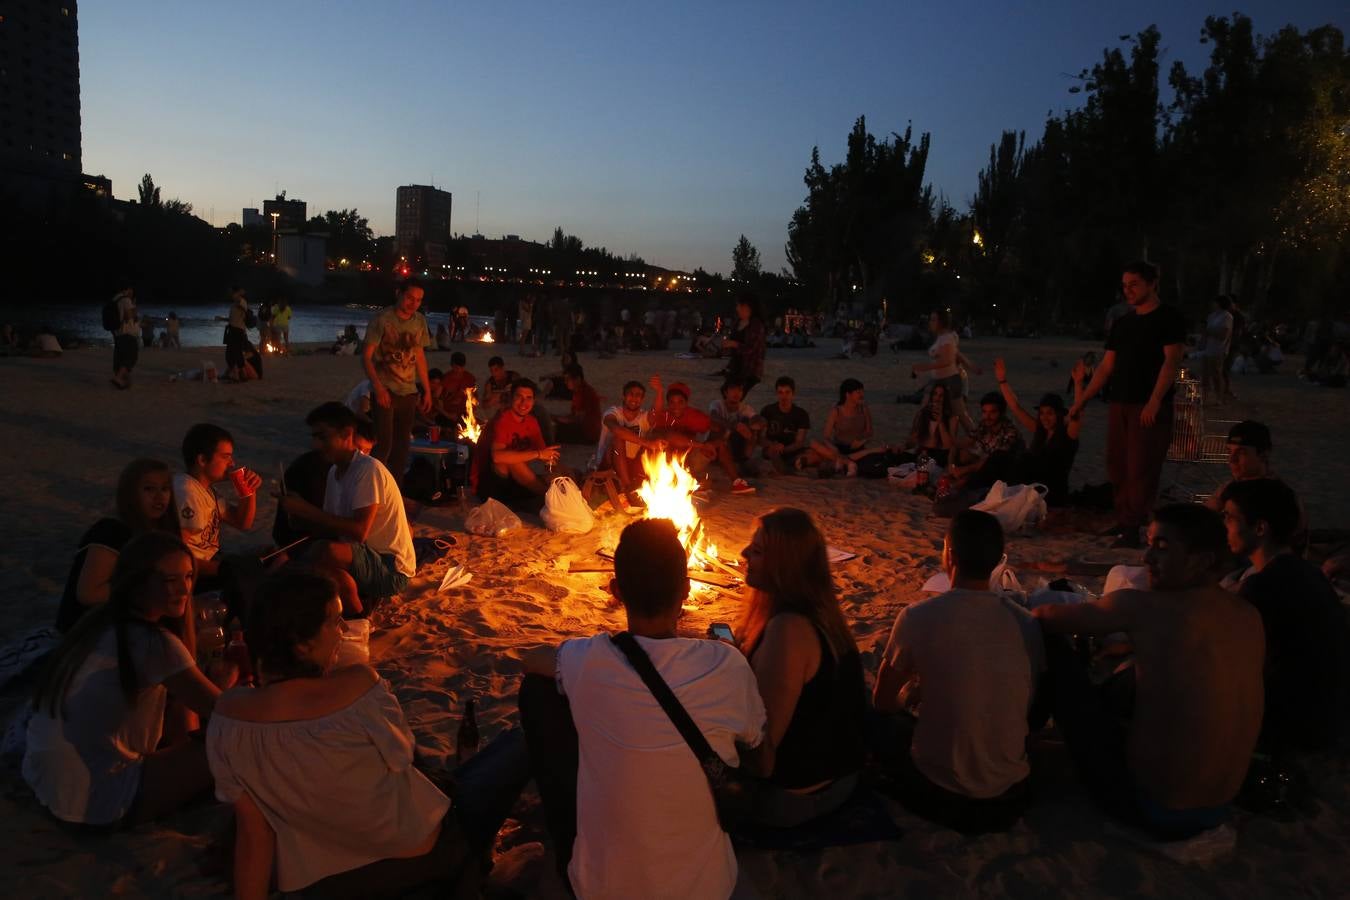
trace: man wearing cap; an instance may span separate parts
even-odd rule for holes
[[[700,438],[714,430],[716,425],[708,414],[690,405],[691,390],[684,382],[676,382],[667,387],[665,409],[651,411],[649,416],[651,427],[649,438],[656,440],[664,440],[676,451],[691,450],[687,464],[692,468],[705,468],[712,459],[716,458],[718,450],[716,441],[705,441]]]
[[[1110,382],[1107,446],[1107,471],[1113,487],[1117,524],[1108,532],[1118,537],[1113,547],[1141,548],[1141,531],[1156,501],[1162,469],[1173,436],[1173,394],[1175,377],[1185,351],[1186,320],[1176,308],[1162,305],[1158,294],[1159,268],[1150,262],[1138,261],[1125,265],[1121,279],[1122,292],[1132,311],[1113,322],[1102,363],[1070,412],[1070,419],[1079,419],[1086,404]]]
[[[1222,503],[1219,499],[1231,484],[1250,480],[1276,477],[1271,461],[1271,453],[1273,446],[1270,430],[1265,424],[1251,420],[1245,420],[1235,424],[1230,430],[1227,440],[1228,465],[1232,479],[1207,500],[1204,505],[1222,513]]]

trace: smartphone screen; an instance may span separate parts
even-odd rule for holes
[[[712,638],[734,644],[735,640],[733,632],[730,626],[725,623],[718,622],[712,624],[709,628],[709,634]]]

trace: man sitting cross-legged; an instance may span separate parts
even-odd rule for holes
[[[760,413],[766,424],[763,449],[763,456],[781,473],[790,473],[798,456],[806,454],[811,461],[817,462],[810,453],[807,437],[810,427],[809,413],[795,404],[795,382],[790,376],[780,376],[775,383],[776,402],[763,407]]]
[[[753,409],[743,401],[745,388],[741,381],[729,380],[722,385],[719,398],[710,404],[708,412],[714,425],[725,438],[718,443],[718,461],[732,483],[732,492],[739,494],[754,493],[756,489],[745,480],[744,474],[754,475],[756,468],[752,457],[767,426],[762,417],[756,416]]]
[[[1003,555],[1003,532],[997,520],[986,512],[967,510],[954,515],[943,546],[942,563],[953,589],[902,609],[894,625],[875,683],[874,700],[879,713],[897,713],[882,730],[891,733],[879,749],[885,765],[894,773],[901,802],[921,816],[968,834],[1007,829],[1019,818],[1027,802],[1030,767],[1025,750],[1036,687],[1045,664],[1042,637],[1034,619],[1019,606],[989,590],[989,576]]]
[[[1149,527],[1145,554],[1150,590],[1119,590],[1093,602],[1040,606],[1033,610],[1048,635],[1128,635],[1134,664],[1099,689],[1091,684],[1085,666],[1066,639],[1047,639],[1055,721],[1064,735],[1081,779],[1106,811],[1162,840],[1183,840],[1223,823],[1246,775],[1262,722],[1265,642],[1260,614],[1245,600],[1219,588],[1217,569],[1225,553],[1225,529],[1217,513],[1195,504],[1176,504],[1158,508]],[[1133,675],[1133,692],[1111,682]]]
[[[233,437],[224,428],[210,423],[199,423],[190,428],[183,439],[182,451],[186,472],[174,476],[173,486],[183,540],[196,560],[197,574],[200,579],[212,579],[204,586],[198,581],[197,591],[210,589],[221,569],[220,536],[222,522],[245,532],[252,528],[256,510],[256,491],[263,479],[255,472],[248,471],[243,475],[248,495],[240,495],[236,504],[228,504],[214,492],[213,485],[225,481],[235,467]]]
[[[509,406],[498,412],[483,430],[474,453],[471,476],[478,496],[482,499],[492,498],[506,503],[541,498],[547,490],[549,482],[531,470],[530,463],[537,460],[551,466],[557,462],[560,449],[556,446],[546,446],[538,421],[531,413],[535,404],[536,385],[528,379],[520,379],[514,385]]]
[[[719,824],[710,787],[699,761],[616,642],[604,633],[533,650],[525,655],[520,701],[521,721],[559,865],[578,898],[703,898],[726,900],[737,882],[737,862],[730,840]],[[623,530],[615,554],[611,591],[626,611],[628,631],[720,758],[735,766],[743,753],[749,766],[762,766],[766,713],[751,666],[736,648],[724,642],[677,637],[677,627],[689,588],[686,553],[668,519],[636,521]]]
[[[327,538],[316,541],[302,559],[322,570],[336,581],[346,617],[367,615],[377,600],[402,593],[417,568],[412,538],[398,484],[381,462],[358,451],[357,416],[345,405],[335,401],[322,404],[306,416],[314,448],[330,463],[322,508],[293,493],[279,494],[277,500],[288,516]]]
[[[1019,460],[1025,449],[1025,441],[1007,415],[1008,405],[1002,394],[993,391],[981,397],[981,418],[978,426],[969,439],[958,442],[958,449],[948,468],[949,473],[963,486],[988,487],[998,480],[1012,481]]]
[[[617,474],[622,492],[631,493],[644,481],[640,458],[644,450],[656,451],[661,446],[659,442],[647,437],[650,430],[650,415],[664,409],[664,395],[659,375],[652,375],[649,381],[654,397],[653,405],[649,411],[641,408],[647,389],[637,380],[627,382],[623,388],[623,403],[607,409],[602,420],[603,428],[598,442],[594,463],[596,470],[613,469]]]
[[[1230,551],[1251,561],[1238,592],[1260,612],[1266,636],[1265,711],[1260,744],[1264,752],[1277,758],[1293,753],[1332,748],[1343,730],[1347,700],[1350,696],[1350,636],[1341,602],[1322,570],[1296,555],[1292,543],[1302,520],[1302,511],[1294,490],[1278,479],[1253,479],[1232,482],[1220,495]]]

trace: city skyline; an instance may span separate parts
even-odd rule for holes
[[[795,3],[728,9],[698,6],[655,12],[608,6],[453,10],[433,4],[185,7],[131,2],[79,8],[84,171],[109,176],[119,197],[132,197],[141,175],[149,171],[168,197],[190,201],[198,215],[222,226],[281,190],[308,203],[311,214],[355,206],[379,234],[393,234],[397,186],[428,183],[454,194],[453,232],[547,240],[556,225],[586,242],[673,268],[729,272],[732,245],[744,233],[759,249],[767,270],[783,267],[787,222],[806,194],[801,178],[815,144],[826,166],[843,158],[846,132],[859,114],[879,138],[908,126],[933,133],[926,180],[964,212],[991,145],[1005,129],[1025,130],[1034,142],[1047,115],[1080,105],[1069,76],[1099,60],[1103,49],[1155,22],[1163,33],[1164,67],[1179,59],[1194,71],[1204,65],[1206,49],[1196,40],[1207,11],[1204,5],[1147,3],[1107,11],[1058,2],[1020,16],[984,2],[902,9],[871,3],[834,11]],[[1303,28],[1337,22],[1338,4],[1311,1],[1296,9],[1263,1],[1243,10],[1265,34],[1289,22]]]

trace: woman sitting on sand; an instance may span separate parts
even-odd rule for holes
[[[938,383],[933,385],[927,401],[916,414],[904,449],[915,456],[926,455],[942,466],[946,465],[954,443],[958,419],[945,384]]]
[[[1035,414],[1021,406],[1007,376],[1006,363],[1000,358],[995,360],[994,370],[1002,395],[1015,419],[1033,434],[1027,453],[1020,459],[1015,479],[1024,484],[1042,483],[1048,488],[1047,502],[1050,507],[1069,506],[1069,477],[1078,449],[1082,418],[1070,419],[1062,398],[1057,394],[1045,394],[1037,404]],[[1079,359],[1071,373],[1075,405],[1083,392],[1085,364]]]
[[[865,688],[859,652],[838,604],[824,540],[806,511],[781,507],[762,516],[749,545],[742,552],[750,595],[737,627],[741,647],[755,673],[767,713],[767,782],[754,818],[765,826],[792,827],[838,809],[855,790],[864,759]]]
[[[58,611],[56,627],[61,634],[67,633],[88,608],[105,603],[109,597],[114,569],[123,546],[136,535],[156,531],[178,536],[179,524],[172,492],[172,475],[168,465],[158,460],[139,458],[127,465],[119,476],[116,494],[116,517],[99,519],[82,537],[68,576]]]
[[[858,474],[857,461],[868,455],[884,452],[884,447],[866,447],[875,433],[870,410],[864,401],[864,386],[858,379],[849,378],[840,383],[838,404],[830,410],[824,429],[824,441],[812,441],[810,447],[812,454],[799,457],[804,466],[817,457],[820,461],[819,466],[852,477]]]
[[[192,555],[177,537],[152,531],[133,539],[123,549],[114,570],[108,601],[81,618],[50,659],[35,692],[21,773],[42,804],[64,822],[98,825],[148,821],[172,811],[211,789],[211,777],[202,743],[172,732],[174,723],[166,721],[166,704],[170,697],[201,716],[210,715],[221,686],[230,686],[236,674],[232,667],[213,668],[214,683],[196,667],[189,610],[195,571]]]
[[[447,797],[413,765],[415,742],[399,703],[385,681],[366,664],[332,669],[345,624],[336,585],[324,576],[302,570],[283,572],[262,585],[249,628],[249,643],[261,683],[257,689],[229,691],[221,697],[208,729],[206,748],[219,799],[234,804],[236,827],[234,874],[236,897],[266,897],[275,867],[277,887],[284,892],[305,891],[305,896],[399,896],[420,884],[454,881],[471,866],[465,839]]]

